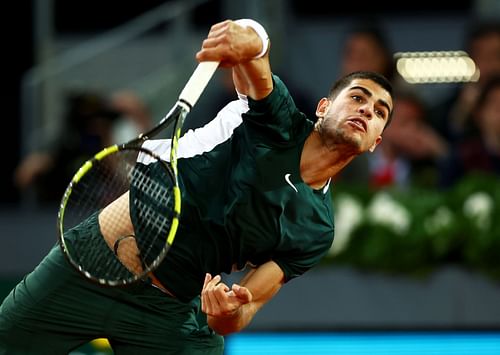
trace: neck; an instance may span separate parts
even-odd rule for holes
[[[325,186],[329,179],[336,175],[349,163],[353,160],[356,155],[351,148],[343,145],[339,145],[328,147],[326,146],[317,131],[313,131],[306,141],[301,156],[300,167],[301,177],[304,182],[314,189],[319,189]]]

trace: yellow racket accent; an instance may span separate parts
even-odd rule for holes
[[[115,145],[104,149],[95,155],[95,159],[100,160],[104,157],[110,154],[115,153],[119,149],[117,145]]]
[[[167,238],[167,244],[170,245],[173,243],[176,233],[179,223],[179,219],[176,217],[175,216],[172,220],[171,224],[171,228],[169,232],[169,234]]]
[[[89,160],[80,168],[74,176],[72,180],[72,182],[76,183],[76,182],[80,181],[81,177],[86,174],[88,170],[93,166],[92,161]]]

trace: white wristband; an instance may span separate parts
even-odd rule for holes
[[[262,42],[262,48],[261,52],[254,57],[254,59],[260,58],[264,56],[266,53],[268,49],[269,43],[269,39],[268,35],[266,31],[262,25],[256,21],[251,19],[241,19],[234,21],[234,22],[243,27],[251,27],[257,34],[260,38]]]

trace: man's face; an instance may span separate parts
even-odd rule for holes
[[[368,79],[355,79],[332,100],[324,98],[319,102],[316,113],[320,119],[320,133],[327,147],[332,148],[343,146],[351,150],[355,155],[368,151],[373,151],[382,139],[381,134],[388,120],[393,107],[393,102],[390,94],[376,83]]]

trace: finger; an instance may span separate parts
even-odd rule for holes
[[[210,281],[209,281],[207,285],[212,288],[216,286],[221,280],[221,276],[219,275],[214,276]]]
[[[227,24],[222,24],[219,26],[211,29],[208,35],[207,36],[208,39],[219,37],[225,33],[228,29],[228,24],[226,23]]]
[[[214,289],[220,281],[221,279],[220,275],[216,275],[216,276],[212,278],[210,274],[206,274],[205,281],[202,291],[202,296],[206,297],[208,301],[207,303],[210,304],[211,297],[210,299],[209,294],[213,293]]]
[[[213,309],[208,293],[204,292],[202,296],[202,311],[206,314],[208,315],[212,313],[212,309]]]
[[[228,316],[234,314],[235,310],[241,305],[241,300],[236,297],[231,293],[233,293],[227,285],[221,283],[216,286],[212,293],[215,297],[211,300],[217,309],[216,310],[216,316]]]
[[[215,295],[219,301],[219,305],[221,300],[224,301],[225,298],[227,298],[225,293],[231,289],[224,283],[222,282],[221,281],[219,276],[219,282],[216,284],[209,284],[210,290],[209,288],[209,292]]]
[[[229,287],[225,284],[221,282],[221,275],[216,275],[213,279],[208,272],[205,276],[204,284],[201,295],[202,311],[207,314],[216,316],[219,315],[225,311],[224,305],[227,301],[226,291],[229,291]]]
[[[222,295],[226,295],[226,294],[230,289],[225,283],[221,282],[215,287],[214,291],[221,294]]]
[[[206,291],[210,290],[219,283],[221,279],[220,275],[217,275],[213,277],[208,272],[205,276],[204,283],[202,290],[202,291]]]
[[[196,59],[198,62],[211,61],[215,61],[220,62],[219,67],[229,68],[234,66],[235,65],[236,65],[235,61],[229,60],[227,58],[223,58],[220,54],[221,53],[211,52],[207,53],[207,51],[203,50],[196,54]]]
[[[228,299],[227,292],[231,289],[224,283],[220,282],[217,284],[208,284],[205,294],[207,300],[208,308],[208,314],[215,316],[219,316],[224,314],[231,310],[228,309]],[[213,280],[220,279],[220,275],[217,279],[215,276]]]
[[[201,309],[204,313],[208,314],[209,308],[210,308],[208,302],[207,298],[204,292],[203,292],[201,296]]]
[[[208,305],[209,305],[207,313],[208,315],[217,316],[220,314],[221,309],[221,305],[220,301],[217,297],[217,295],[213,290],[206,293],[206,296],[208,300]]]
[[[215,48],[216,48],[220,41],[218,37],[212,37],[214,38],[209,38],[205,39],[202,43],[202,49]]]
[[[199,61],[221,61],[223,60],[230,61],[232,56],[234,57],[233,53],[230,52],[230,48],[223,44],[218,44],[213,47],[204,47],[196,53],[196,59]],[[208,44],[211,45],[213,44]]]
[[[209,309],[211,309],[210,301],[208,297],[207,298],[207,294],[209,287],[209,283],[212,279],[212,277],[210,273],[206,273],[202,290],[201,295],[202,311],[206,313],[208,313]]]
[[[203,286],[203,290],[207,285],[208,283],[212,278],[211,274],[207,273],[206,273]]]
[[[219,33],[225,29],[232,21],[230,20],[227,20],[220,22],[211,26],[209,33],[209,37],[210,35],[210,34],[218,32]]]
[[[251,302],[252,298],[252,295],[249,289],[245,287],[243,287],[237,284],[233,284],[231,290],[234,292],[235,296],[242,300],[243,302],[247,303]]]

